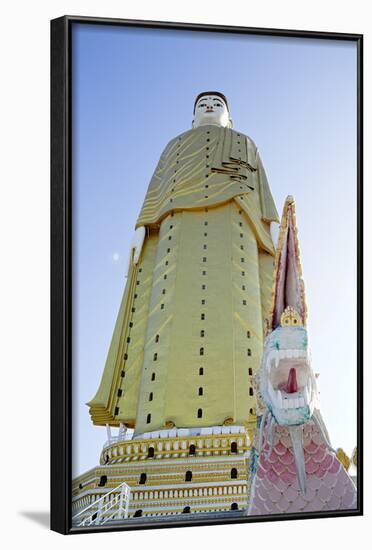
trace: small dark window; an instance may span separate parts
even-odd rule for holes
[[[131,310],[133,314],[135,312],[135,308],[133,306]]]
[[[244,250],[244,246],[242,245],[240,245],[240,249],[243,250]]]
[[[204,263],[207,262],[207,258],[205,257],[203,257],[203,261]]]
[[[208,235],[205,231],[204,236],[205,237],[209,236]]]
[[[138,279],[136,282],[136,285],[140,285],[140,281]]]
[[[125,362],[128,358],[128,354],[126,352],[124,355],[124,360]]]
[[[158,343],[159,341],[159,335],[157,334],[155,338],[155,342]]]
[[[170,225],[169,229],[171,229],[169,230],[173,229],[173,225]]]
[[[201,315],[201,320],[205,320],[205,315],[203,312]]]
[[[205,243],[203,246],[204,251],[205,250],[207,249],[207,245]]]
[[[172,240],[172,237],[170,236],[169,235],[168,240]]]
[[[201,305],[205,305],[206,302],[204,298],[202,301],[201,299]]]
[[[251,386],[249,389],[249,395],[252,396],[253,396],[253,389]]]
[[[168,259],[165,263],[166,267],[167,265],[168,267],[169,263]]]
[[[245,291],[246,289],[245,285],[242,285],[242,290]]]
[[[202,271],[202,275],[205,276],[206,275],[206,271]]]
[[[204,347],[200,348],[200,355],[203,356],[204,354],[204,348],[202,348]]]
[[[149,424],[151,421],[151,416],[150,412],[147,416],[147,423]]]
[[[197,413],[197,417],[200,418],[202,418],[202,409],[200,409],[202,408],[198,409]]]
[[[129,327],[132,328],[133,326],[133,322],[129,322]]]
[[[152,401],[153,399],[153,392],[150,392],[149,397],[149,401]]]
[[[102,475],[100,478],[100,480],[98,484],[98,486],[102,487],[106,485],[107,481],[107,477],[106,475]]]
[[[79,484],[79,489],[82,489],[83,487],[82,483]]]
[[[204,223],[204,226],[207,226],[208,224],[208,223],[206,220]]]
[[[206,289],[206,285],[204,283],[202,286],[202,290],[205,290]]]
[[[200,337],[204,337],[205,336],[205,332],[206,331],[202,330],[200,332]]]
[[[115,407],[114,415],[117,416],[119,413],[119,407]]]
[[[232,503],[231,506],[231,510],[238,510],[238,504],[236,503]]]
[[[241,261],[243,264],[245,261],[245,260],[242,256]]]
[[[187,471],[185,475],[185,481],[188,482],[192,480],[192,473],[191,471]]]
[[[154,457],[154,447],[149,447],[148,452],[148,457],[150,458]]]
[[[242,271],[241,274],[243,276],[245,276],[245,271]]]
[[[142,515],[142,511],[140,508],[138,511],[137,509],[133,516],[134,517],[141,517]]]
[[[250,331],[247,331],[247,338],[250,338],[251,336],[251,335]]]
[[[243,223],[242,225],[242,222],[239,222],[239,226],[242,227]]]
[[[242,303],[243,305],[247,305],[247,301],[245,300],[243,300]]]
[[[139,272],[142,272],[142,268],[139,268]]]
[[[164,280],[168,279],[167,278],[167,274],[164,275]]]
[[[167,294],[166,293],[166,289],[163,289],[162,292],[163,295]]]
[[[156,361],[157,361],[158,354],[156,353],[154,353],[153,360]]]
[[[122,395],[122,389],[118,389],[117,394],[118,397],[121,397]]]
[[[237,470],[236,468],[232,468],[231,471],[231,479],[237,479]]]
[[[121,372],[121,377],[124,378],[125,376],[125,372],[123,369]]]
[[[151,380],[154,381],[155,379],[155,373],[152,373]]]
[[[237,443],[235,442],[231,442],[231,453],[237,453]]]
[[[253,408],[249,408],[251,409],[249,411],[251,415],[255,414],[253,412]]]
[[[199,369],[199,375],[203,375],[204,373],[204,371],[202,367],[200,368]]]
[[[141,473],[140,477],[139,484],[144,484],[146,483],[147,475],[146,473]]]
[[[243,238],[243,234],[241,232],[240,234],[240,238]]]
[[[248,374],[251,375],[253,374],[253,372],[252,368],[249,368],[248,370]]]
[[[198,394],[200,396],[204,395],[203,394],[203,388],[201,387],[199,387]]]
[[[195,444],[190,444],[189,449],[189,454],[191,455],[195,455],[196,447],[195,449]]]
[[[247,355],[250,356],[251,356],[251,350],[249,347],[247,350]]]
[[[92,516],[92,520],[93,522],[96,518],[97,520],[98,512],[97,512],[93,514]]]
[[[163,310],[165,306],[163,305],[165,304],[161,304],[161,309]]]
[[[109,461],[109,456],[107,455],[105,455],[105,463],[106,465]]]
[[[127,343],[130,343],[130,339],[131,341],[130,337],[127,337],[127,341],[126,339]]]
[[[190,506],[185,506],[182,512],[183,513],[190,513]]]

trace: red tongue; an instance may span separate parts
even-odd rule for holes
[[[297,392],[298,389],[296,375],[296,370],[295,368],[291,368],[289,372],[287,383],[285,389],[286,393],[293,393]]]

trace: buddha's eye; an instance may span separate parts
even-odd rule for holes
[[[222,107],[222,104],[220,103],[215,103],[214,106],[218,107]]]

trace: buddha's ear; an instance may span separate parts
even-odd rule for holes
[[[228,124],[227,127],[229,128],[233,128],[233,122],[232,118],[229,118]]]
[[[194,128],[194,122],[196,121],[192,120],[192,128]]]

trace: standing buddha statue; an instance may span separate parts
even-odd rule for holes
[[[251,382],[252,375],[258,370],[263,349],[264,321],[269,314],[275,253],[271,229],[279,220],[257,147],[249,137],[233,129],[227,98],[221,93],[208,91],[198,95],[195,101],[192,128],[171,140],[163,151],[150,183],[136,225],[127,280],[100,386],[94,398],[88,403],[93,423],[97,425],[126,426],[135,430],[134,435],[168,429],[211,427],[224,425],[253,426],[255,422],[255,399]]]

